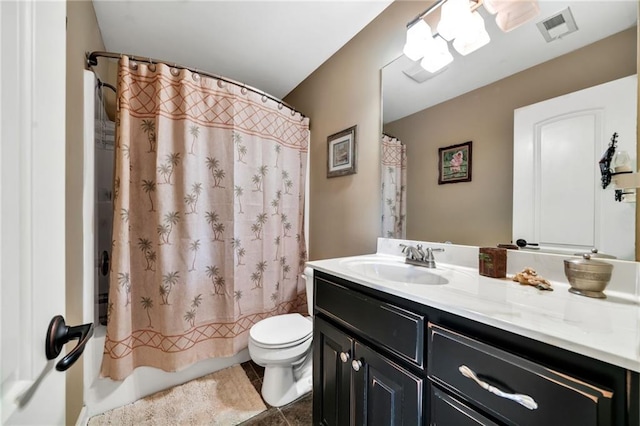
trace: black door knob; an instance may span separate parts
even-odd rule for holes
[[[64,345],[71,340],[78,339],[78,343],[75,348],[68,353],[63,359],[56,364],[56,370],[61,371],[65,371],[76,362],[82,353],[88,340],[93,334],[93,323],[90,323],[72,327],[67,326],[63,317],[59,315],[53,317],[48,327],[45,344],[45,350],[47,359],[51,360],[56,358],[60,353]]]

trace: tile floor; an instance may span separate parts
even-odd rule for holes
[[[279,407],[274,407],[270,406],[265,402],[267,410],[252,418],[240,424],[240,426],[312,426],[312,394],[310,393],[285,406]],[[252,361],[249,361],[241,364],[251,382],[260,394],[264,372],[264,367],[259,366]]]

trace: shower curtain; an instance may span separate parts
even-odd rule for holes
[[[406,182],[407,166],[406,147],[398,139],[388,135],[383,134],[382,139],[382,199],[383,203],[382,212],[382,236],[389,238],[397,238],[404,239],[406,235]]]
[[[119,66],[115,181],[114,188],[113,268],[110,284],[107,332],[101,374],[120,381],[138,366],[150,366],[173,372],[204,358],[232,356],[247,347],[248,331],[253,324],[269,316],[307,310],[304,283],[300,277],[306,260],[303,217],[306,163],[309,140],[309,119],[246,88],[162,64],[141,64],[123,57]]]

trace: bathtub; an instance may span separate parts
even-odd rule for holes
[[[123,381],[114,381],[108,378],[100,378],[99,374],[106,331],[106,326],[97,326],[94,331],[94,335],[87,345],[84,355],[84,410],[83,417],[87,419],[81,423],[86,425],[86,420],[95,415],[117,407],[129,404],[141,398],[167,388],[184,383],[188,381],[236,364],[248,361],[250,357],[247,349],[232,357],[203,360],[178,372],[167,372],[151,367],[140,367],[135,369],[132,374]]]

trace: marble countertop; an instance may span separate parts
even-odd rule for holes
[[[435,272],[450,280],[446,285],[410,284],[403,282],[379,279],[363,273],[352,265],[364,262],[404,263],[403,257],[386,254],[373,254],[308,262],[307,266],[379,291],[390,294],[542,342],[634,371],[640,372],[640,306],[637,296],[607,290],[607,299],[594,299],[569,293],[569,286],[567,282],[551,281],[554,291],[542,291],[530,286],[523,286],[508,279],[497,279],[480,276],[475,268],[438,262]]]

